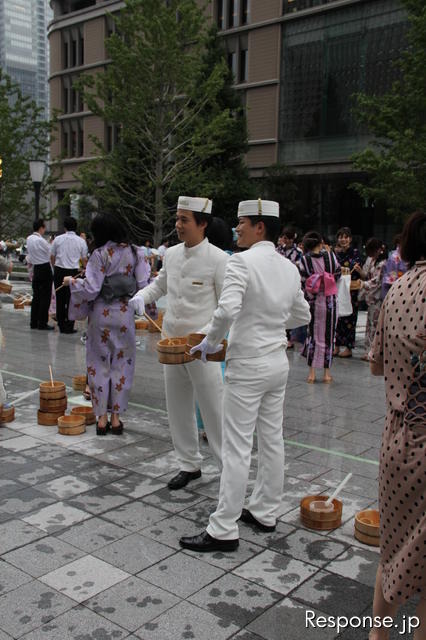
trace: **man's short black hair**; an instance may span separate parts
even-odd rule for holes
[[[205,236],[207,235],[207,231],[211,223],[212,218],[210,214],[202,213],[204,212],[193,211],[194,220],[195,220],[197,226],[201,226],[204,222],[206,223],[205,232]]]
[[[41,227],[45,227],[45,223],[44,219],[38,219],[33,222],[33,230],[34,232],[38,232]]]
[[[64,220],[63,225],[64,223],[64,228],[68,231],[76,231],[77,227],[77,222],[75,218],[71,216],[67,216]]]
[[[263,223],[265,230],[265,240],[272,242],[276,245],[280,232],[281,226],[281,222],[278,217],[268,216],[263,216],[256,215],[252,216],[243,216],[250,220],[251,226],[253,226],[258,223]]]

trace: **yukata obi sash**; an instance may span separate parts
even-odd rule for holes
[[[305,284],[306,291],[311,294],[318,294],[322,290],[326,296],[337,295],[337,286],[333,275],[327,272],[325,272],[321,274],[314,274],[308,277]]]

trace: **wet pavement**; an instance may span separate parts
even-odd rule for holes
[[[307,366],[297,352],[289,351],[291,369],[286,398],[284,432],[286,447],[285,493],[275,533],[259,533],[246,524],[240,525],[240,547],[236,553],[200,554],[179,549],[179,536],[203,531],[218,495],[218,474],[206,444],[201,444],[205,460],[202,477],[180,492],[170,492],[165,485],[176,470],[166,414],[161,366],[156,360],[155,345],[158,336],[145,332],[138,338],[136,375],[123,436],[97,437],[93,425],[82,436],[70,437],[58,435],[55,427],[37,426],[38,382],[48,379],[48,364],[52,365],[54,377],[68,384],[68,408],[83,403],[81,395],[71,390],[71,377],[85,372],[85,348],[79,336],[29,330],[29,310],[17,311],[5,303],[0,311],[4,340],[0,366],[10,402],[16,405],[16,420],[0,429],[0,638],[100,640],[135,638],[146,640],[224,640],[230,638],[242,640],[367,640],[368,628],[337,629],[306,626],[307,609],[319,616],[370,616],[378,551],[353,539],[354,513],[376,505],[379,445],[384,413],[383,379],[371,377],[367,365],[360,360],[362,339],[351,360],[338,360],[333,367],[334,384],[306,384]],[[350,470],[354,474],[343,494],[343,526],[331,532],[305,530],[299,519],[299,502],[302,496],[329,492]],[[250,485],[256,472],[257,454],[254,450]],[[402,637],[394,628],[390,638]]]

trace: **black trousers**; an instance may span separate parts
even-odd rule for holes
[[[50,263],[39,264],[34,266],[32,284],[33,294],[33,298],[31,306],[31,311],[30,322],[31,328],[42,329],[48,324],[48,313],[51,299],[53,275]]]
[[[62,333],[69,333],[73,331],[74,327],[74,321],[70,321],[68,318],[68,310],[70,299],[70,287],[64,287],[56,292],[56,317],[59,328]],[[55,265],[54,270],[54,279],[55,289],[61,286],[65,276],[74,276],[78,273],[78,269],[67,269],[59,267]]]

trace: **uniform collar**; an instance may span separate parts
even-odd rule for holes
[[[273,242],[264,240],[265,241],[260,241],[252,245],[249,249],[249,250],[262,247],[267,247],[272,248],[275,252],[275,246]]]
[[[193,255],[195,254],[202,249],[206,247],[208,243],[208,239],[204,237],[203,241],[192,247],[188,247],[183,243],[185,255]]]
[[[68,234],[72,234],[76,235],[76,232],[74,231],[66,231],[65,234],[70,235]]]

